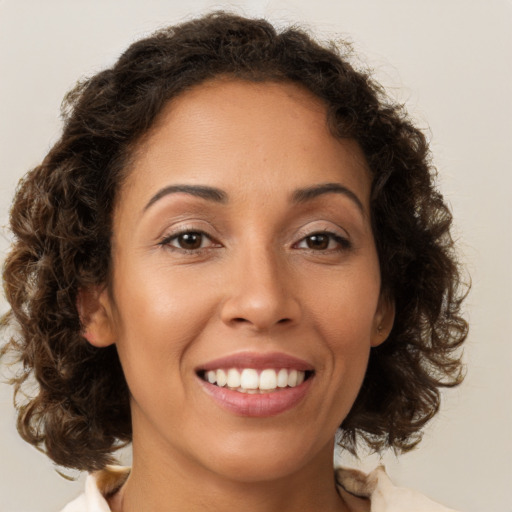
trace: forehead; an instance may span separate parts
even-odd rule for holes
[[[261,180],[293,179],[297,187],[310,185],[315,182],[347,180],[356,188],[364,191],[363,196],[367,195],[370,177],[364,156],[356,141],[336,139],[330,131],[327,122],[327,109],[323,101],[297,84],[285,82],[251,82],[222,78],[198,85],[170,101],[161,112],[150,131],[137,148],[128,182],[142,182],[147,187],[152,181],[173,180],[201,183],[206,182],[214,186]]]
[[[288,81],[275,81],[269,80],[253,81],[225,76],[220,76],[198,84],[183,92],[169,102],[162,112],[161,118],[170,112],[175,115],[185,109],[189,112],[195,104],[200,113],[205,106],[214,111],[224,114],[229,114],[229,107],[235,109],[239,107],[248,108],[251,103],[254,107],[253,111],[270,106],[275,108],[277,99],[284,107],[280,112],[281,116],[285,111],[290,115],[298,115],[299,105],[301,110],[308,111],[313,116],[322,116],[322,125],[326,111],[326,104],[322,99],[316,96],[299,83]],[[290,107],[295,103],[295,108]]]
[[[286,139],[296,136],[310,137],[314,131],[318,135],[331,137],[327,124],[327,112],[324,102],[299,85],[289,82],[252,82],[221,77],[197,85],[169,101],[158,116],[154,124],[140,145],[140,154],[161,144],[172,135],[178,135],[181,143],[185,143],[192,139],[200,138],[202,133],[208,132],[209,137],[202,137],[202,143],[206,145],[210,142],[218,144],[219,139],[227,135],[237,142],[245,142],[249,136],[253,145],[261,142],[270,134],[287,135]],[[231,128],[236,127],[236,135]],[[307,133],[303,133],[307,126]]]

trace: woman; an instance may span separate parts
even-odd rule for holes
[[[88,480],[86,494],[65,510],[224,510],[242,506],[246,510],[380,510],[379,492],[388,485],[380,470],[368,477],[340,470],[335,486],[332,462],[335,433],[344,448],[354,453],[359,442],[376,449],[409,450],[419,442],[423,425],[439,410],[439,387],[456,385],[462,380],[458,350],[468,329],[459,313],[462,297],[450,233],[451,215],[434,185],[426,141],[398,106],[391,104],[367,74],[353,69],[346,54],[319,45],[296,28],[277,33],[267,22],[218,13],[158,33],[131,46],[112,68],[102,72],[70,92],[63,136],[20,186],[10,215],[15,242],[4,267],[5,290],[12,308],[2,323],[18,330],[3,350],[17,355],[25,370],[13,381],[17,392],[31,375],[38,379],[38,393],[20,407],[18,427],[23,438],[42,449],[60,466],[98,472]],[[131,441],[133,449],[132,470],[107,468],[116,448]]]

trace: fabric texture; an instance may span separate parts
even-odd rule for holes
[[[447,508],[431,500],[417,491],[394,486],[382,465],[375,470],[368,474],[353,469],[343,468],[337,468],[335,472],[338,489],[344,498],[348,498],[347,504],[354,507],[355,511],[384,512],[457,512],[453,509]],[[112,495],[120,489],[129,476],[130,468],[118,466],[110,466],[104,470],[89,475],[86,480],[84,493],[65,507],[61,512],[111,512],[106,498]]]

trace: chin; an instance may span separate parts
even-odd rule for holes
[[[230,443],[228,447],[217,446],[218,450],[208,450],[208,459],[216,461],[214,471],[233,481],[251,483],[270,481],[276,481],[289,476],[308,464],[314,458],[326,458],[332,461],[333,455],[333,441],[328,443],[320,452],[316,443],[298,439],[296,430],[293,434],[271,438],[267,436],[255,436],[259,439],[248,439],[244,440],[237,436],[238,443]]]
[[[249,484],[273,481],[278,481],[287,477],[296,472],[301,466],[300,456],[293,460],[287,457],[272,457],[265,460],[261,457],[257,459],[237,456],[223,461],[221,467],[215,467],[216,473],[221,475],[228,480]]]

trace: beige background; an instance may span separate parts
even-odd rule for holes
[[[235,7],[239,13],[265,16],[277,22],[295,21],[310,24],[317,34],[327,37],[337,34],[350,37],[394,96],[407,104],[409,110],[429,133],[441,177],[441,187],[454,211],[457,235],[473,280],[473,290],[468,303],[471,332],[465,355],[468,366],[467,380],[461,388],[448,392],[441,413],[428,429],[420,449],[397,460],[390,453],[383,457],[393,478],[402,485],[416,487],[440,501],[467,512],[512,511],[510,492],[512,481],[512,377],[512,274],[511,195],[512,189],[510,143],[512,136],[512,4],[511,0],[258,0],[227,3],[193,0],[123,0],[0,0],[0,225],[6,225],[8,206],[19,176],[38,163],[59,133],[59,104],[64,94],[80,76],[91,74],[110,64],[131,41],[157,28],[214,7]],[[21,441],[15,431],[10,388],[0,384],[0,512],[54,512],[81,490],[83,478],[74,484],[62,479],[41,454]],[[9,236],[3,228],[0,232],[0,258],[6,252]],[[375,456],[362,464],[367,469],[379,461]],[[1,300],[0,310],[5,312],[7,305]]]

